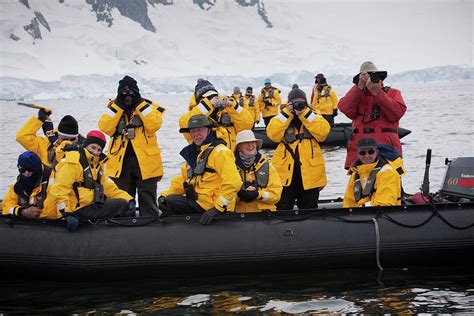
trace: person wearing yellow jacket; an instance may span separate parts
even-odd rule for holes
[[[214,124],[217,137],[225,142],[226,146],[233,151],[235,148],[235,140],[236,134],[242,130],[253,128],[253,119],[249,111],[245,109],[232,97],[219,96],[217,91],[209,81],[205,80],[199,80],[195,88],[196,101],[198,102],[198,105],[188,112],[182,115],[179,120],[179,125],[181,129],[186,128],[190,118],[195,115],[203,114]],[[182,133],[189,143],[192,143],[192,139],[188,132]]]
[[[254,95],[253,94],[253,88],[249,86],[246,90],[245,96],[243,98],[243,107],[249,111],[254,119],[254,124],[258,124],[260,121],[260,108]]]
[[[66,219],[69,231],[73,231],[77,228],[80,219],[96,219],[109,218],[119,216],[135,216],[136,207],[134,199],[126,191],[119,189],[116,185],[104,172],[104,161],[106,157],[102,152],[106,142],[105,135],[99,131],[90,131],[87,135],[83,146],[78,146],[67,151],[65,157],[59,162],[54,182],[51,186],[48,193],[54,201],[57,209]]]
[[[180,155],[186,160],[181,169],[181,174],[172,179],[170,187],[162,193],[158,200],[161,210],[166,213],[183,214],[201,214],[200,223],[207,226],[220,214],[227,211],[234,211],[236,195],[242,185],[232,152],[225,146],[212,129],[212,124],[204,115],[200,114],[191,117],[186,128],[182,128],[179,132],[189,132],[194,142],[181,150]]]
[[[75,118],[70,115],[67,115],[62,118],[55,133],[49,117],[51,113],[44,109],[40,109],[37,117],[32,116],[22,128],[17,132],[16,137],[17,142],[21,144],[26,150],[31,151],[37,154],[45,165],[53,168],[64,155],[63,148],[73,144],[80,143],[84,140],[79,137],[78,124]],[[48,129],[49,137],[37,135],[37,132],[46,125],[49,125]]]
[[[133,78],[126,76],[119,81],[118,94],[115,100],[109,102],[108,107],[112,114],[104,114],[99,120],[98,124],[100,129],[112,138],[107,150],[108,158],[106,165],[107,174],[113,179],[119,188],[128,192],[131,196],[135,196],[138,190],[138,201],[141,216],[158,216],[157,193],[157,183],[163,175],[163,169],[161,155],[157,140],[156,133],[162,125],[162,114],[165,110],[156,103],[146,100],[141,97],[137,83]]]
[[[320,112],[325,119],[329,122],[331,126],[334,126],[334,117],[337,116],[337,110],[338,100],[337,96],[335,92],[330,85],[327,84],[327,80],[321,72],[315,76],[315,85],[312,92],[311,99],[311,103],[314,109]]]
[[[282,190],[282,185],[278,174],[276,170],[268,159],[258,152],[262,145],[263,141],[255,138],[254,133],[250,130],[245,130],[237,133],[236,143],[237,149],[235,154],[236,164],[243,183],[242,187],[237,194],[238,197],[235,208],[235,212],[256,212],[264,210],[276,211],[275,204],[279,201]]]
[[[277,209],[294,209],[295,199],[298,209],[314,208],[318,207],[319,192],[326,184],[325,162],[320,148],[319,143],[325,140],[330,130],[329,123],[320,115],[313,112],[308,106],[306,96],[303,90],[296,88],[291,90],[288,96],[288,103],[278,116],[274,117],[270,122],[267,128],[267,135],[273,141],[279,143],[272,159],[272,164],[278,171],[283,187],[281,199],[277,204]]]
[[[376,141],[371,138],[361,138],[358,143],[358,159],[349,169],[350,178],[345,193],[343,203],[343,207],[348,208],[356,207],[385,206],[401,205],[401,176],[405,173],[401,163],[401,158],[399,157],[392,162],[382,157]]]
[[[19,175],[16,182],[10,187],[3,200],[2,209],[3,215],[7,215],[20,216],[30,218],[42,218],[55,219],[60,217],[55,204],[48,194],[49,190],[49,185],[52,180],[52,169],[42,163],[37,154],[31,151],[27,151],[18,156],[18,165]]]
[[[257,102],[266,127],[272,118],[277,115],[281,102],[280,90],[276,88],[271,85],[271,78],[266,78],[264,82],[264,87],[263,87],[259,96]]]

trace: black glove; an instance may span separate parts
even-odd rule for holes
[[[338,111],[337,108],[333,110],[333,116],[337,116],[338,115]]]
[[[166,216],[172,214],[174,213],[168,208],[166,198],[165,196],[160,196],[158,199],[158,204],[159,210],[163,211],[162,212],[161,214],[162,216]]]
[[[60,210],[61,213],[64,217],[66,221],[67,228],[69,232],[74,232],[77,228],[79,226],[80,220],[79,218],[71,213],[65,212],[65,210]]]
[[[44,123],[47,120],[49,120],[49,115],[51,115],[51,111],[47,111],[43,108],[41,108],[38,113],[38,119]]]
[[[128,207],[125,216],[128,217],[135,217],[136,215],[136,201],[133,199],[128,202]]]
[[[212,222],[220,213],[216,208],[212,208],[201,215],[199,222],[203,225],[208,225],[212,223]]]
[[[258,197],[259,193],[258,194],[258,190],[253,190],[253,191],[241,189],[237,194],[237,195],[239,198],[241,200],[245,202],[250,202]]]

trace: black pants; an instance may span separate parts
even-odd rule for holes
[[[119,178],[113,178],[114,181],[119,188],[129,193],[134,198],[138,190],[138,200],[140,216],[158,216],[157,193],[157,182],[162,178],[156,177],[144,180],[142,180],[140,168],[136,155],[125,153],[121,174]]]
[[[113,218],[119,216],[124,216],[128,208],[128,201],[121,199],[108,199],[102,204],[92,204],[81,208],[75,211],[74,214],[79,216],[82,219],[98,219]]]
[[[166,202],[170,212],[174,214],[203,214],[206,210],[201,207],[198,203],[193,200],[186,197],[187,196],[175,195],[173,194],[166,197]]]
[[[325,118],[332,128],[334,125],[334,115],[327,115],[323,114],[323,116],[322,114],[323,118]]]
[[[263,117],[264,122],[265,126],[268,126],[269,123],[272,118],[276,116],[266,116],[268,117]]]
[[[312,189],[304,190],[302,179],[300,166],[296,165],[294,167],[291,184],[283,188],[280,201],[276,204],[277,210],[290,210],[294,208],[295,200],[297,205],[298,209],[302,209],[317,208],[318,204],[319,194],[320,188],[316,188]]]

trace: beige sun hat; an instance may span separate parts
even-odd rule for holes
[[[361,72],[374,73],[380,73],[381,75],[381,80],[384,80],[387,76],[387,71],[382,70],[378,70],[376,66],[373,62],[369,61],[365,61],[360,67],[360,70],[358,74],[353,78],[353,82],[357,80]]]
[[[249,142],[257,142],[258,146],[258,150],[261,149],[263,142],[263,140],[259,139],[256,138],[254,133],[250,130],[244,130],[240,132],[239,132],[236,137],[236,151],[237,149],[237,148],[240,143]]]

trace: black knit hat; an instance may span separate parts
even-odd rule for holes
[[[218,93],[214,86],[207,80],[198,80],[197,84],[195,87],[195,92],[196,100],[199,100],[203,97],[207,97],[211,95],[217,95]]]
[[[250,86],[246,88],[246,92],[248,92],[252,93],[253,92],[253,88]]]
[[[291,90],[288,95],[288,102],[292,102],[293,100],[300,99],[304,100],[306,103],[307,101],[306,95],[304,91],[298,88],[295,88]]]
[[[65,115],[61,120],[58,126],[58,134],[64,137],[69,138],[74,138],[78,137],[79,132],[78,131],[78,123],[76,119],[70,115]]]
[[[132,90],[138,93],[139,93],[139,89],[137,85],[137,81],[133,78],[127,75],[125,77],[119,81],[119,84],[117,92],[119,93],[119,92],[127,86]]]

